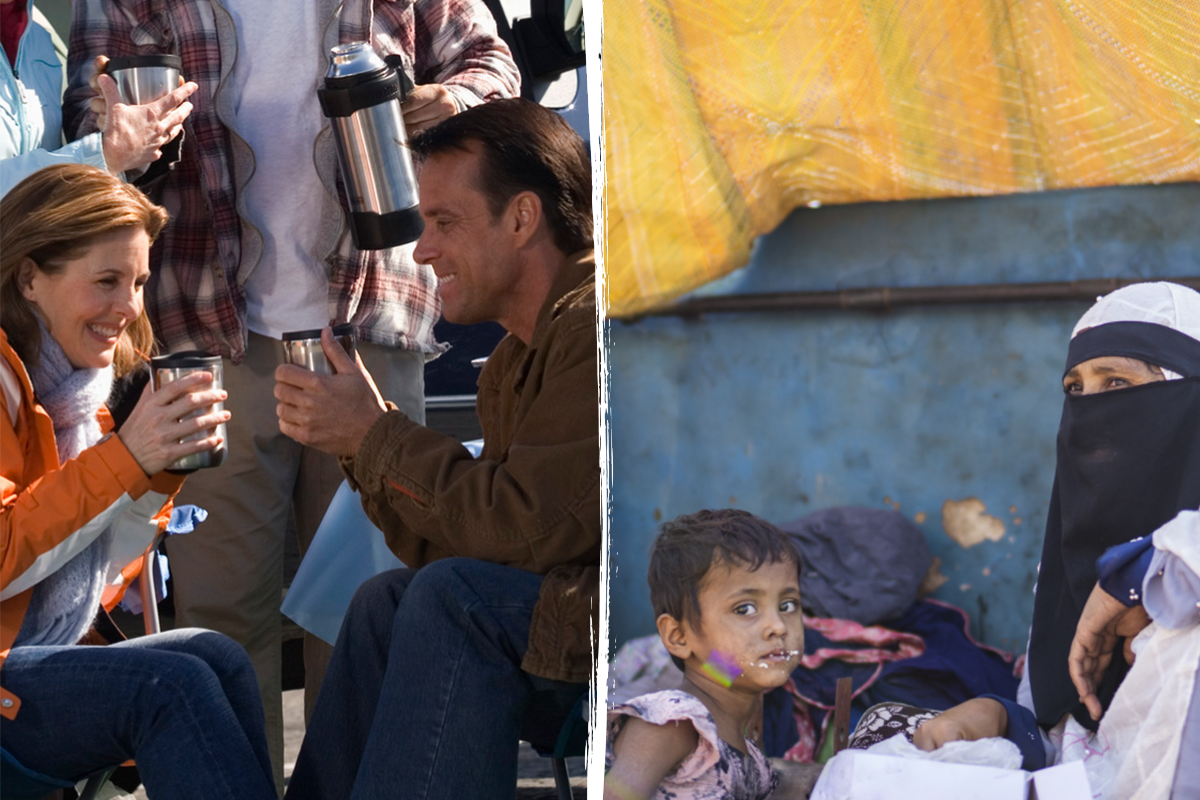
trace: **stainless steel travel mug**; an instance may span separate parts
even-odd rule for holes
[[[412,84],[393,57],[385,62],[367,42],[354,42],[332,47],[330,65],[318,94],[324,115],[331,120],[343,183],[349,203],[351,232],[356,247],[363,250],[384,249],[412,242],[419,238],[424,226],[418,207],[418,189],[400,104],[412,88]]]
[[[325,355],[321,342],[321,328],[284,333],[282,337],[285,363],[296,365],[315,372],[332,375],[336,371]],[[332,326],[332,332],[334,337],[353,361],[356,351],[353,324],[346,323]]]
[[[134,105],[140,105],[155,101],[179,87],[181,71],[181,57],[173,55],[151,55],[113,58],[109,60],[106,71],[116,82],[124,103]]]
[[[211,356],[201,351],[184,351],[151,358],[152,382],[155,391],[168,383],[196,371],[206,371],[212,374],[214,388],[223,388],[223,365],[220,356]],[[227,455],[226,423],[221,423],[215,428],[222,441],[215,449],[186,456],[172,463],[165,471],[178,474],[186,474],[201,468],[215,467],[224,463]],[[218,403],[205,409],[200,409],[185,418],[191,418],[218,411],[223,410],[223,403]],[[201,431],[181,441],[190,441],[204,438],[209,435],[209,431]]]

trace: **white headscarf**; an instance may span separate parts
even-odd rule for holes
[[[1144,322],[1162,325],[1181,332],[1200,341],[1200,293],[1183,285],[1169,282],[1149,282],[1129,285],[1102,297],[1083,315],[1072,332],[1072,339],[1084,330],[1104,324],[1118,322]],[[1163,368],[1164,377],[1168,380],[1180,379],[1180,374]]]

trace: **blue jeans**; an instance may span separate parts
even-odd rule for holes
[[[366,798],[511,798],[515,791],[519,739],[528,736],[536,714],[543,730],[556,730],[587,685],[556,682],[531,676],[520,669],[542,580],[537,574],[471,559],[457,558],[438,561],[419,570],[393,570],[367,581],[356,593],[347,612],[288,788],[287,800]]]
[[[221,634],[197,629],[181,629],[106,646],[22,647],[12,649],[0,673],[0,683],[23,701],[17,717],[0,725],[0,744],[27,769],[56,778],[74,781],[134,758],[149,796],[177,800],[221,797],[269,800],[276,797],[265,736],[263,713],[254,671],[242,647]]]

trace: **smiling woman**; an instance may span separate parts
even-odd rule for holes
[[[6,204],[10,209],[34,209],[18,217],[6,215],[0,291],[4,313],[4,328],[12,345],[26,363],[36,363],[42,344],[38,320],[61,332],[69,357],[77,344],[84,349],[76,355],[90,362],[107,352],[103,366],[112,363],[118,376],[130,370],[153,345],[153,336],[142,306],[142,288],[148,277],[147,257],[149,245],[166,223],[166,212],[148,201],[142,194],[116,179],[109,181],[99,171],[74,164],[43,171],[40,180],[24,182],[21,193]],[[66,327],[94,324],[96,343],[83,347],[84,331],[68,334]],[[108,335],[114,327],[119,328],[116,336]],[[80,315],[73,323],[67,318]],[[124,291],[124,301],[116,296]]]
[[[135,572],[130,569],[165,525],[183,478],[163,471],[178,458],[213,448],[221,441],[211,430],[229,418],[226,411],[189,416],[226,398],[203,372],[142,394],[117,431],[106,406],[115,376],[135,368],[152,348],[152,334],[142,308],[150,245],[167,221],[166,212],[119,179],[91,166],[61,165],[33,174],[0,200],[0,311],[3,323],[0,335],[0,447],[0,553],[0,707],[4,797],[41,797],[135,757],[149,793],[178,798],[202,796],[192,776],[204,770],[204,795],[275,798],[256,678],[244,650],[227,638],[209,631],[179,630],[104,647],[80,647],[100,609],[115,606]]]
[[[119,341],[129,326],[144,320],[143,287],[149,277],[148,258],[150,238],[143,228],[120,228],[99,238],[79,257],[43,268],[27,255],[20,263],[17,282],[23,297],[38,309],[48,332],[62,348],[74,368],[103,368],[112,364]]]

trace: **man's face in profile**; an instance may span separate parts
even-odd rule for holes
[[[425,160],[420,173],[420,206],[426,227],[413,253],[416,262],[431,265],[438,278],[438,290],[445,319],[455,324],[472,324],[485,321],[504,322],[519,297],[515,297],[519,268],[510,235],[508,210],[493,218],[486,196],[479,190],[480,146],[472,142],[469,152],[455,150],[432,155]]]

